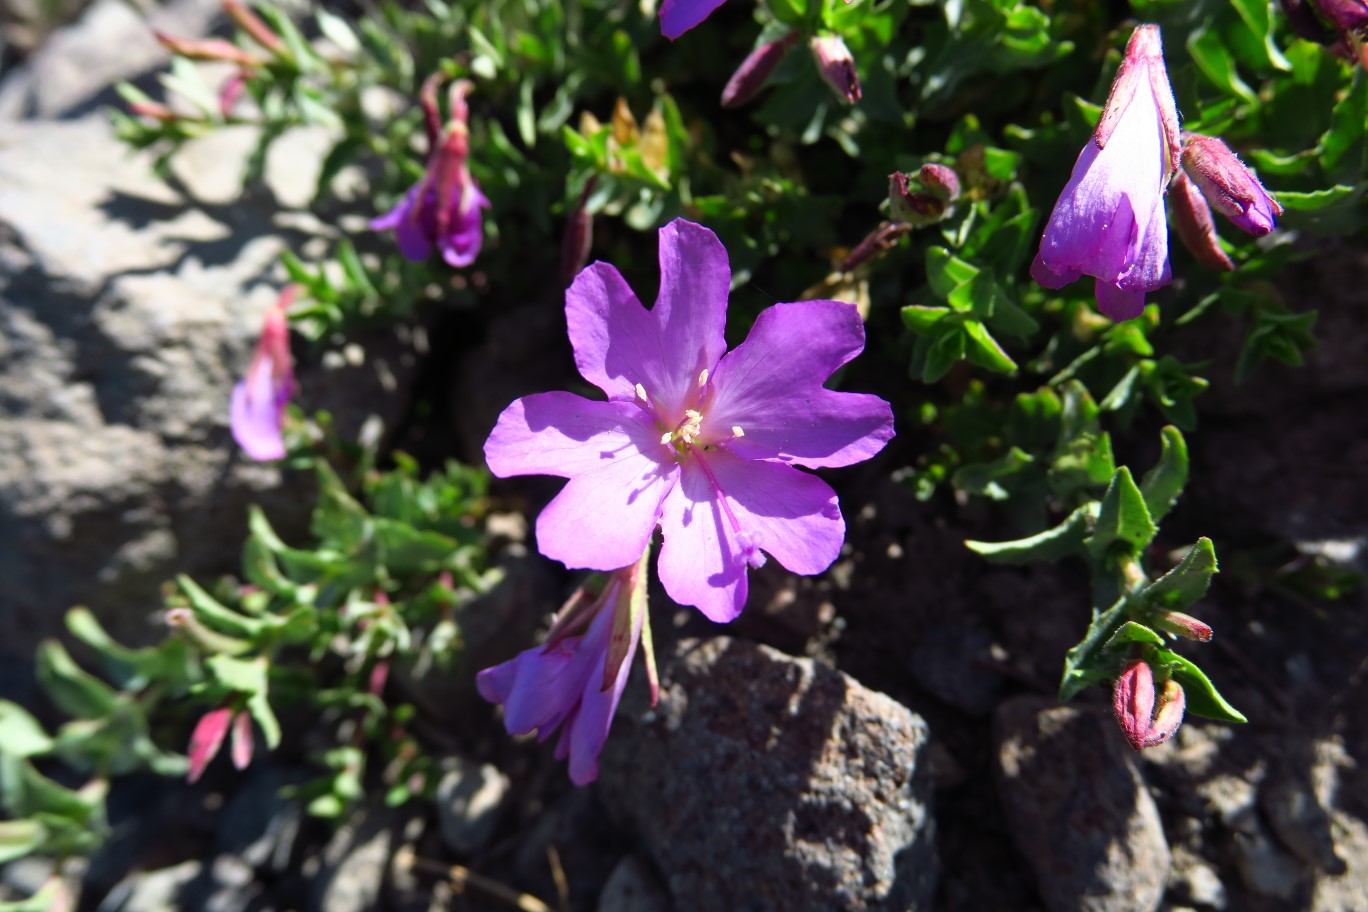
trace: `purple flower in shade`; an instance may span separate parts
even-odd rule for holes
[[[1179,131],[1176,105],[1163,61],[1159,26],[1141,24],[1132,35],[1095,132],[1082,151],[1048,221],[1030,274],[1046,288],[1061,288],[1085,274],[1095,277],[1099,309],[1114,320],[1130,319],[1142,313],[1146,293],[1170,283],[1167,228],[1163,205],[1165,189],[1179,161]]]
[[[477,258],[482,245],[482,210],[491,206],[469,171],[468,109],[464,99],[472,87],[468,80],[457,80],[450,93],[451,117],[444,131],[435,139],[425,174],[390,212],[370,222],[373,230],[394,230],[400,252],[407,259],[420,262],[429,258],[435,245],[447,263],[456,268],[468,266]]]
[[[251,459],[262,461],[282,459],[286,452],[282,434],[285,409],[294,385],[286,313],[298,290],[298,286],[290,285],[282,291],[275,305],[266,313],[261,334],[245,379],[237,384],[232,393],[230,407],[230,425],[234,438]]]
[[[661,32],[669,39],[674,40],[701,23],[715,10],[723,4],[726,0],[664,0],[660,8]],[[848,4],[853,0],[844,0]]]
[[[616,268],[598,261],[581,272],[567,293],[567,324],[580,374],[607,394],[609,401],[593,401],[561,391],[524,397],[504,410],[484,447],[488,464],[496,476],[550,473],[570,480],[536,520],[540,552],[571,567],[606,570],[627,565],[645,550],[658,524],[665,535],[657,569],[665,589],[676,602],[697,607],[715,622],[731,621],[742,611],[747,595],[747,568],[763,564],[765,551],[796,574],[819,574],[836,558],[846,530],[835,495],[825,482],[792,466],[838,467],[869,459],[893,436],[891,408],[876,396],[826,390],[825,379],[862,350],[865,330],[854,305],[830,300],[778,304],[761,312],[745,342],[728,353],[723,333],[730,280],[726,251],[711,230],[678,218],[660,230],[661,289],[653,310],[643,308]]]
[[[481,697],[503,706],[506,731],[523,736],[535,731],[542,742],[561,729],[555,753],[557,759],[569,758],[570,779],[583,786],[598,777],[598,758],[628,678],[638,644],[644,640],[654,705],[657,689],[645,601],[646,552],[633,564],[581,586],[559,614],[544,646],[522,652],[515,659],[479,672],[476,681]],[[570,635],[587,624],[582,633]]]

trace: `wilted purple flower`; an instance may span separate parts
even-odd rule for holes
[[[747,568],[764,562],[763,549],[796,574],[815,574],[827,569],[839,552],[845,528],[834,492],[821,480],[792,467],[845,466],[872,457],[893,435],[891,407],[877,396],[827,391],[824,380],[863,349],[864,329],[854,305],[829,300],[779,304],[762,311],[744,343],[728,353],[723,335],[730,278],[726,251],[710,230],[679,218],[660,230],[660,292],[653,310],[645,311],[616,268],[598,261],[582,271],[567,293],[568,331],[581,376],[607,393],[606,403],[556,391],[522,398],[505,409],[484,448],[494,475],[549,474],[571,479],[536,520],[540,552],[573,567],[605,570],[627,565],[643,553],[658,523],[665,535],[657,569],[667,593],[678,603],[695,606],[715,622],[734,620],[747,600]]]
[[[835,35],[825,35],[812,38],[809,45],[822,78],[846,104],[852,104],[861,99],[862,93],[854,58],[842,39]]]
[[[510,734],[526,735],[535,731],[542,742],[561,729],[555,753],[557,759],[569,758],[569,776],[579,786],[597,778],[599,755],[630,672],[636,649],[648,625],[645,601],[645,551],[636,562],[609,575],[600,592],[582,586],[560,612],[544,646],[522,652],[512,660],[477,673],[477,687],[482,697],[504,707],[505,727]],[[655,697],[654,665],[647,636],[647,665],[652,683],[652,703]],[[587,630],[577,635],[569,635],[587,622]]]
[[[1031,275],[1046,288],[1061,288],[1085,274],[1095,278],[1099,310],[1116,320],[1130,319],[1142,313],[1145,294],[1170,282],[1167,226],[1163,209],[1164,191],[1179,159],[1179,131],[1176,107],[1163,60],[1159,26],[1140,25],[1131,38],[1094,135],[1085,146],[1044,230],[1039,253],[1031,265]]]
[[[1185,694],[1181,686],[1171,679],[1165,681],[1156,695],[1152,669],[1145,660],[1137,659],[1129,664],[1118,677],[1113,690],[1113,708],[1116,719],[1131,746],[1137,750],[1153,747],[1168,741],[1181,725],[1185,710]]]
[[[490,205],[471,175],[468,166],[469,147],[465,96],[472,86],[467,80],[461,80],[453,85],[451,93],[451,118],[430,155],[426,173],[390,212],[372,221],[370,227],[376,230],[394,230],[400,251],[410,261],[423,261],[429,257],[435,244],[449,265],[458,268],[470,265],[479,254],[482,244],[482,210]]]
[[[235,439],[251,459],[262,461],[284,458],[286,452],[281,431],[286,407],[294,385],[286,313],[298,290],[298,286],[290,285],[282,291],[275,305],[266,313],[261,334],[245,379],[234,387],[230,405],[230,426]]]
[[[1212,208],[1224,215],[1242,230],[1256,237],[1262,237],[1271,232],[1283,209],[1267,192],[1259,180],[1220,139],[1196,134],[1185,134],[1182,155],[1182,168],[1201,191]]]

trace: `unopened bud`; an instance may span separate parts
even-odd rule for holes
[[[1213,209],[1227,217],[1240,229],[1256,237],[1267,236],[1284,210],[1267,192],[1257,178],[1235,155],[1221,139],[1187,133],[1182,154],[1182,167],[1200,190]]]
[[[161,45],[174,54],[191,60],[208,61],[226,61],[246,67],[256,67],[265,63],[262,59],[243,50],[230,42],[218,38],[198,39],[182,39],[154,29],[155,38]]]
[[[819,72],[824,80],[847,104],[852,104],[862,97],[861,88],[854,59],[845,43],[839,36],[828,35],[811,38],[810,47],[816,61]]]
[[[901,237],[911,229],[906,222],[885,221],[856,245],[847,256],[841,265],[841,270],[848,273],[864,263],[882,254],[893,247]]]
[[[1131,746],[1137,750],[1153,747],[1168,741],[1181,725],[1185,709],[1185,695],[1180,685],[1171,679],[1163,682],[1156,699],[1156,693],[1152,670],[1147,662],[1137,659],[1125,668],[1116,680],[1113,695],[1113,710],[1118,723]]]
[[[442,118],[439,108],[437,90],[445,77],[443,73],[439,71],[428,76],[424,81],[420,89],[419,100],[420,106],[423,112],[429,150],[435,150],[440,142],[442,131]]]
[[[248,35],[258,44],[278,56],[289,56],[288,51],[280,37],[254,12],[238,0],[224,0],[223,9],[239,28]]]
[[[1322,15],[1339,30],[1347,32],[1355,32],[1368,27],[1368,2],[1364,0],[1314,0],[1315,5]]]
[[[789,32],[781,38],[766,43],[756,48],[745,58],[724,87],[721,97],[721,105],[725,108],[738,107],[753,99],[799,37],[797,30]]]
[[[900,171],[890,175],[889,194],[890,212],[894,219],[914,227],[922,227],[939,222],[951,213],[949,201],[958,195],[959,190],[958,179],[953,171],[943,166],[929,165],[921,169],[915,182]]]
[[[1184,172],[1179,170],[1170,191],[1170,209],[1173,214],[1174,226],[1182,242],[1198,261],[1209,268],[1220,271],[1231,271],[1235,266],[1220,246],[1209,204],[1205,200],[1200,191]]]
[[[233,109],[245,91],[247,71],[243,70],[227,80],[219,91],[219,103],[220,115],[226,120],[230,117]]]
[[[562,240],[561,259],[561,276],[562,284],[568,286],[585,265],[592,247],[593,229],[593,217],[588,208],[588,200],[598,182],[596,176],[591,176],[587,182],[574,209],[569,215]]]
[[[1335,36],[1317,17],[1308,0],[1280,0],[1288,24],[1293,33],[1302,38],[1323,45],[1334,44]]]
[[[210,762],[219,751],[232,721],[233,711],[231,707],[221,707],[205,714],[197,723],[192,732],[187,752],[189,762],[188,781],[193,784],[200,778]]]
[[[182,118],[181,116],[165,105],[150,101],[139,101],[130,103],[129,108],[130,112],[136,115],[147,117],[165,123],[173,122]]]
[[[1181,612],[1173,611],[1167,611],[1154,618],[1155,625],[1166,631],[1185,638],[1202,642],[1211,641],[1213,634],[1212,628],[1203,621]]]

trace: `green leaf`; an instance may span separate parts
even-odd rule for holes
[[[240,659],[224,655],[215,655],[205,660],[206,669],[225,690],[246,696],[246,707],[255,722],[262,728],[268,748],[273,749],[278,746],[281,736],[279,724],[268,702],[268,667],[266,658]]]
[[[1180,655],[1165,649],[1155,650],[1155,661],[1172,667],[1172,676],[1184,689],[1187,712],[1205,718],[1232,723],[1247,723],[1247,718],[1221,695],[1210,680],[1198,666]]]
[[[1170,425],[1161,429],[1161,454],[1155,465],[1142,479],[1141,488],[1148,511],[1155,522],[1159,522],[1174,506],[1187,483],[1189,468],[1188,453],[1184,437],[1176,427]]]
[[[47,753],[52,750],[54,742],[41,725],[27,710],[17,704],[4,700],[0,700],[0,751],[19,757],[28,757]]]
[[[1014,373],[1017,369],[1017,365],[991,335],[982,322],[970,319],[964,322],[963,331],[972,345],[968,347],[968,356],[970,361],[982,367],[1001,373]]]
[[[1105,645],[1104,650],[1114,650],[1133,643],[1150,644],[1163,647],[1166,642],[1161,635],[1148,627],[1131,620],[1127,620],[1117,628],[1116,632],[1110,637]]]
[[[966,347],[966,336],[961,326],[956,325],[943,329],[939,335],[931,345],[927,355],[922,377],[924,383],[933,383],[939,380],[956,364],[964,358]]]
[[[38,821],[30,819],[0,821],[0,864],[6,863],[33,853],[41,847],[47,836],[46,828]],[[11,903],[0,904],[0,912]]]
[[[952,477],[953,487],[971,494],[987,497],[994,500],[1007,500],[1010,496],[1009,491],[1000,485],[999,481],[1016,475],[1035,461],[1029,453],[1013,446],[1008,453],[994,461],[967,465],[957,470]]]
[[[252,639],[260,635],[265,625],[264,621],[248,617],[232,610],[221,604],[187,575],[182,574],[176,577],[177,584],[189,601],[192,610],[198,618],[219,631],[233,637]]]
[[[1221,37],[1215,30],[1200,28],[1189,35],[1188,49],[1199,69],[1213,83],[1227,93],[1252,104],[1258,100],[1256,94],[1237,74],[1235,61]]]
[[[1309,212],[1322,210],[1346,201],[1359,195],[1358,187],[1340,184],[1329,188],[1309,192],[1279,191],[1274,195],[1286,210]]]
[[[1259,311],[1245,341],[1236,364],[1235,375],[1237,384],[1246,380],[1263,361],[1271,359],[1294,366],[1303,364],[1303,352],[1317,344],[1311,330],[1317,320],[1318,312],[1294,313],[1279,312],[1265,309]]]
[[[1091,502],[1078,508],[1056,527],[1036,535],[1013,541],[999,542],[965,541],[966,547],[993,562],[1008,564],[1022,564],[1041,560],[1055,561],[1082,551],[1087,533],[1097,505]]]
[[[1128,468],[1123,466],[1118,468],[1102,500],[1093,534],[1086,542],[1089,552],[1099,560],[1119,544],[1131,556],[1137,555],[1153,538],[1157,530],[1141,492],[1135,483]]]
[[[344,19],[324,9],[319,9],[315,14],[321,33],[347,55],[354,55],[361,50],[360,41]]]
[[[1093,610],[1093,618],[1082,641],[1066,653],[1063,673],[1059,693],[1059,702],[1066,702],[1089,685],[1107,679],[1107,673],[1101,666],[1111,666],[1112,658],[1101,656],[1117,628],[1122,624],[1128,605],[1126,598],[1121,598],[1105,611]]]
[[[977,267],[957,258],[946,249],[941,247],[928,247],[925,253],[925,266],[928,284],[939,297],[947,300],[957,287],[972,280],[980,272]]]
[[[1362,70],[1355,69],[1353,86],[1344,98],[1336,104],[1333,110],[1331,125],[1321,143],[1321,163],[1327,174],[1334,174],[1343,161],[1354,162],[1350,153],[1357,147],[1361,148],[1368,125],[1368,80]]]
[[[1155,609],[1170,610],[1183,610],[1196,602],[1205,595],[1210,585],[1211,577],[1219,570],[1213,544],[1209,538],[1201,537],[1194,545],[1179,564],[1166,574],[1140,591],[1139,597]]]
[[[947,307],[911,305],[902,308],[900,312],[904,325],[913,332],[923,335],[933,333],[936,326],[943,318],[953,312]]]
[[[36,657],[37,677],[45,692],[63,712],[80,719],[100,719],[113,712],[119,698],[117,692],[107,684],[81,669],[57,640],[48,639],[39,644]]]

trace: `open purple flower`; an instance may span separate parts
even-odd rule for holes
[[[1169,283],[1168,234],[1163,205],[1166,187],[1178,164],[1180,149],[1176,106],[1163,60],[1159,27],[1141,24],[1132,35],[1094,135],[1081,152],[1047,224],[1030,274],[1046,288],[1061,288],[1085,274],[1095,277],[1099,309],[1115,320],[1137,317],[1143,310],[1145,294]]]
[[[420,262],[427,259],[436,245],[446,263],[458,269],[474,262],[482,246],[482,210],[491,206],[471,175],[468,165],[469,143],[465,97],[471,87],[468,81],[462,80],[453,85],[451,93],[451,118],[444,131],[433,137],[433,148],[425,174],[390,212],[370,222],[373,230],[394,230],[400,252],[408,260]]]
[[[281,459],[286,455],[282,434],[285,409],[294,386],[286,313],[298,290],[298,286],[290,285],[283,290],[276,304],[267,312],[260,337],[245,379],[237,384],[232,393],[230,405],[230,425],[234,438],[251,459],[262,461]]]
[[[666,591],[677,603],[696,606],[715,622],[731,621],[747,600],[747,568],[763,564],[765,551],[794,573],[817,574],[837,557],[846,530],[835,495],[826,483],[793,467],[842,467],[874,456],[893,435],[891,408],[876,396],[825,390],[825,380],[864,348],[864,328],[854,305],[829,300],[779,304],[762,311],[744,343],[727,353],[723,332],[730,281],[727,253],[711,230],[679,218],[660,230],[661,289],[653,310],[644,309],[616,268],[598,261],[581,272],[567,293],[566,316],[579,372],[609,397],[599,402],[558,391],[518,399],[505,410],[484,446],[488,464],[495,475],[550,474],[570,480],[536,520],[540,552],[571,567],[607,570],[628,565],[642,554],[659,524],[665,536],[657,568]]]
[[[598,775],[598,757],[630,673],[632,661],[640,641],[644,638],[654,701],[656,688],[645,600],[645,553],[633,564],[611,574],[598,592],[591,583],[579,589],[559,614],[545,646],[525,651],[512,660],[477,673],[476,683],[482,698],[503,706],[506,731],[523,736],[535,732],[543,742],[558,730],[562,732],[555,751],[556,759],[569,759],[569,776],[578,786],[593,781]],[[587,622],[584,633],[569,635]]]
[[[664,0],[660,8],[660,16],[662,32],[667,38],[674,40],[701,23],[714,11],[723,4],[726,0]],[[848,4],[853,0],[844,0]]]

